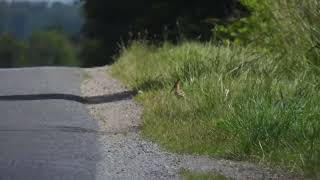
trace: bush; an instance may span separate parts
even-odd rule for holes
[[[84,67],[89,67],[100,66],[111,63],[113,62],[109,56],[113,52],[114,52],[115,47],[111,47],[107,45],[104,45],[102,41],[100,40],[86,39],[88,40],[83,41],[81,45],[81,48],[80,57]]]
[[[272,50],[275,53],[283,53],[287,56],[290,54],[299,58],[300,58],[308,53],[314,54],[315,52],[319,58],[320,29],[320,25],[319,21],[320,13],[318,10],[320,9],[320,4],[318,0],[310,0],[306,1],[294,0],[241,0],[241,2],[251,10],[252,14],[251,16],[243,18],[230,25],[225,26],[221,25],[216,27],[215,32],[218,37],[227,38],[239,44],[252,44]],[[315,61],[314,59],[310,61]]]
[[[61,65],[73,66],[80,65],[76,59],[75,50],[71,44],[63,34],[52,31],[47,32],[39,32],[33,33],[27,41],[27,49],[26,60],[18,64],[21,66],[40,66]]]
[[[23,43],[16,40],[9,34],[8,34],[5,33],[0,36],[0,67],[4,68],[13,67],[18,63],[18,62],[23,60],[24,56],[25,45]]]

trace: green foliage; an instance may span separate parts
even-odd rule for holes
[[[83,41],[82,40],[80,56],[82,63],[83,61],[83,66],[87,67],[96,66],[101,66],[106,64],[108,60],[107,59],[109,58],[108,55],[112,54],[112,53],[115,48],[115,47],[112,48],[106,45],[105,46],[101,40],[87,39]],[[113,62],[109,60],[109,63]]]
[[[273,33],[273,31],[277,28],[272,20],[272,11],[268,4],[268,0],[256,1],[258,0],[241,0],[242,4],[246,6],[250,10],[251,14],[250,16],[244,17],[230,24],[226,25],[217,25],[214,30],[216,37],[220,39],[224,40],[228,39],[233,41],[238,44],[246,44],[250,43],[261,44],[265,44],[271,40],[269,35]]]
[[[101,41],[99,49],[109,49],[101,58],[101,54],[97,50],[95,56],[93,53],[92,57],[88,57],[87,62],[96,61],[92,58],[98,58],[97,61],[102,61],[102,63],[110,63],[114,61],[110,57],[117,53],[117,44],[121,41],[126,43],[129,40],[144,37],[153,41],[160,41],[164,39],[175,42],[182,36],[188,39],[194,39],[207,40],[211,38],[211,25],[207,21],[208,18],[223,18],[232,15],[238,7],[238,0],[214,0],[187,1],[161,0],[140,0],[132,1],[128,0],[106,1],[82,0],[84,4],[84,9],[86,17],[86,22],[84,27],[84,31],[87,38],[91,40],[97,40]],[[94,52],[96,51],[85,48],[84,50]]]
[[[78,65],[78,62],[76,60],[75,51],[71,44],[63,34],[56,32],[53,31],[49,32],[39,32],[33,33],[30,37],[27,42],[27,53],[26,57],[27,61],[21,63],[20,65],[31,65],[35,66],[54,65]]]
[[[175,46],[166,43],[159,48],[135,41],[129,48],[124,48],[118,60],[113,67],[114,74],[118,76],[133,87],[144,92],[137,98],[144,103],[144,118],[143,135],[163,145],[171,150],[179,152],[211,155],[235,159],[257,161],[272,165],[276,164],[296,170],[302,169],[314,175],[320,170],[320,118],[320,92],[320,80],[319,73],[313,70],[314,65],[307,63],[301,63],[298,68],[287,67],[286,63],[279,63],[281,59],[277,56],[256,47],[244,47],[233,45],[221,45],[193,43],[185,43]],[[177,99],[171,91],[173,84],[176,79],[182,79],[182,87],[186,94],[186,99]]]
[[[0,67],[11,67],[15,66],[18,62],[23,61],[25,50],[25,45],[21,42],[18,41],[13,38],[10,34],[5,33],[0,36]]]
[[[319,21],[320,13],[320,2],[316,0],[242,0],[242,3],[250,9],[251,15],[229,25],[222,25],[216,26],[215,31],[216,36],[224,41],[223,45],[210,43],[203,44],[197,43],[184,43],[174,46],[167,43],[160,47],[156,47],[145,42],[135,42],[128,48],[124,48],[117,62],[113,67],[114,73],[132,86],[142,91],[137,100],[144,102],[144,124],[143,131],[144,135],[174,151],[188,153],[205,154],[235,159],[257,161],[272,165],[277,165],[297,171],[302,170],[313,177],[319,177],[320,167],[320,66],[320,25]],[[187,99],[176,98],[170,91],[176,79],[181,79]]]
[[[248,7],[251,11],[252,15],[241,19],[229,25],[220,25],[215,27],[215,33],[218,38],[227,38],[239,44],[253,44],[270,50],[274,53],[278,53],[285,56],[291,54],[302,59],[307,55],[309,62],[316,64],[320,61],[313,56],[319,56],[320,30],[320,25],[319,21],[320,13],[318,10],[320,9],[320,4],[318,0],[258,0],[241,0],[242,4]],[[292,57],[288,57],[289,60]]]
[[[63,34],[56,32],[52,31],[50,32],[39,32],[33,33],[31,37],[26,41],[17,40],[13,38],[10,34],[5,33],[0,36],[0,67],[7,68],[15,67],[32,66],[44,66],[55,65],[76,66],[80,64],[76,57],[76,51],[72,45]]]

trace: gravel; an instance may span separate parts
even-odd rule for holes
[[[113,95],[117,96],[117,94],[130,90],[123,85],[118,81],[110,76],[110,66],[86,69],[85,70],[84,80],[81,87],[82,94],[86,97],[100,97],[101,101],[87,105],[88,110],[94,118],[98,121],[100,128],[99,138],[100,150],[99,160],[96,169],[97,179],[105,180],[106,179],[135,179],[139,180],[144,179],[179,179],[179,172],[183,169],[200,172],[211,172],[236,179],[300,179],[299,176],[269,169],[258,165],[244,162],[237,162],[220,159],[215,159],[203,156],[182,155],[170,153],[153,143],[142,138],[139,134],[138,129],[142,125],[141,118],[142,106],[130,98],[121,98],[117,101],[102,97]]]

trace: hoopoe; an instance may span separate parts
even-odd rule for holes
[[[180,80],[177,80],[174,85],[173,89],[171,90],[174,90],[175,95],[178,97],[185,97],[185,94],[183,90],[181,89]]]

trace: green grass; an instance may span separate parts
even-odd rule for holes
[[[113,74],[133,87],[144,92],[136,98],[144,104],[144,124],[142,132],[144,136],[175,152],[210,155],[231,159],[261,162],[270,166],[279,165],[284,168],[295,171],[302,171],[313,177],[320,177],[320,39],[319,12],[320,4],[318,0],[301,1],[297,0],[264,0],[260,1],[250,0],[241,0],[253,10],[252,16],[241,20],[223,31],[239,42],[222,44],[212,43],[185,42],[177,45],[166,43],[157,47],[144,41],[135,41],[129,47],[124,47],[113,67]],[[173,84],[177,79],[181,80],[186,95],[185,99],[175,97],[171,91]]]
[[[231,180],[231,178],[228,178],[220,175],[216,175],[212,173],[198,173],[187,171],[185,171],[185,170],[181,172],[181,175],[184,180]]]
[[[185,42],[176,46],[166,43],[160,47],[156,47],[143,42],[134,42],[129,48],[124,48],[112,68],[113,74],[134,88],[144,91],[136,98],[144,104],[144,111],[143,115],[144,125],[142,131],[144,136],[175,152],[210,155],[232,159],[256,161],[271,165],[280,165],[291,170],[298,171],[302,170],[316,176],[320,169],[320,71],[317,67],[309,63],[307,59],[295,56],[286,58],[268,53],[261,49],[228,45],[216,45],[209,43]],[[171,90],[173,84],[176,79],[181,79],[186,95],[185,99],[175,97]],[[288,60],[292,63],[282,63]]]

